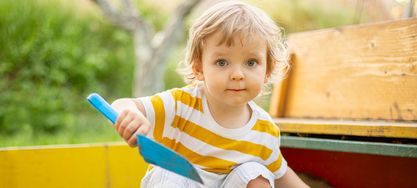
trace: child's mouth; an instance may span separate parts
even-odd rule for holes
[[[247,89],[227,89],[227,91],[238,92],[244,91]]]

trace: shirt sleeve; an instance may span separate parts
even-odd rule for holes
[[[171,94],[170,90],[150,96],[138,98],[142,103],[144,107],[146,117],[151,124],[151,128],[148,137],[152,138],[157,141],[159,141],[162,139],[164,132],[166,126],[170,125],[173,119],[173,114],[175,114],[175,103]]]
[[[280,148],[281,146],[281,136],[279,127],[274,122],[271,116],[265,112],[265,116],[264,117],[275,127],[271,130],[273,130],[275,136],[273,141],[272,139],[271,142],[275,142],[273,150],[274,156],[273,154],[274,158],[271,163],[266,165],[269,170],[274,174],[275,178],[276,179],[277,179],[283,176],[286,172],[288,167],[287,166],[287,162],[284,157],[282,153]]]
[[[279,152],[279,154],[277,158],[272,164],[276,163],[275,164],[275,168],[274,171],[272,171],[275,176],[275,179],[277,179],[283,176],[287,170],[288,166],[287,167],[287,162],[282,154],[281,150],[280,149],[280,143],[281,137],[280,134],[277,140],[277,149]]]

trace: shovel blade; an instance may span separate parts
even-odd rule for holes
[[[137,143],[140,147],[139,151],[142,156],[147,163],[153,164],[170,171],[200,183],[203,184],[203,182],[197,171],[190,162],[189,162],[183,157],[175,152],[164,146],[159,144],[152,140],[142,135],[138,135],[137,139]]]

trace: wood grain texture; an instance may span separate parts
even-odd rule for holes
[[[417,121],[417,18],[366,25],[352,26],[293,34],[289,38],[288,44],[293,55],[291,72],[286,93],[285,106],[282,113],[274,113],[289,118],[317,118],[375,120]],[[279,105],[282,102],[274,102]],[[275,106],[271,108],[279,109]]]
[[[290,72],[288,72],[285,78],[280,82],[274,85],[271,98],[269,112],[271,116],[276,117],[283,117],[285,109],[285,106],[287,95],[286,91],[287,92],[288,91],[287,86],[288,88],[289,76]]]
[[[280,131],[283,133],[300,133],[315,134],[324,135],[322,134],[331,135],[361,136],[374,137],[401,138],[417,138],[417,123],[386,122],[382,121],[352,121],[330,120],[306,119],[294,119],[278,118],[274,118],[274,122],[279,125]]]

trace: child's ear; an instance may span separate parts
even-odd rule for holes
[[[193,71],[195,76],[197,80],[202,81],[204,80],[203,71],[202,67],[201,62],[197,61],[194,61],[193,66]]]

